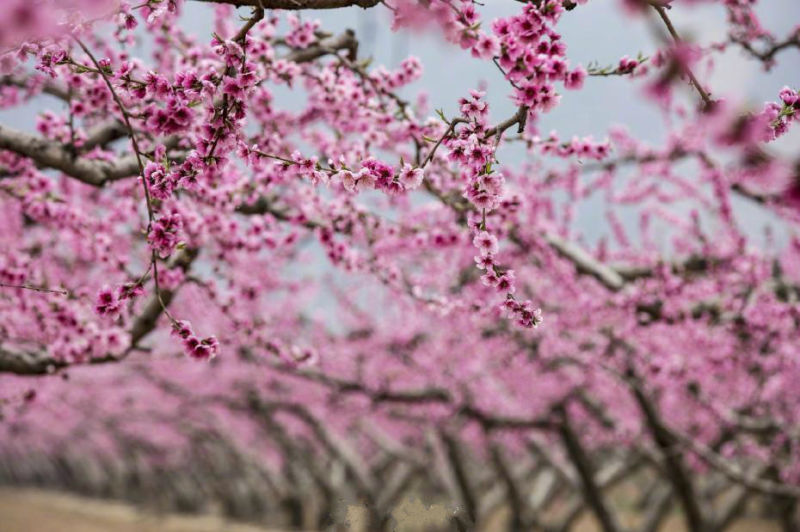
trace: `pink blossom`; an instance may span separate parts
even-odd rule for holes
[[[95,312],[102,316],[109,316],[114,317],[119,314],[121,307],[121,302],[110,288],[105,287],[97,293],[95,307]]]
[[[405,163],[398,174],[398,181],[407,189],[417,189],[422,183],[424,175],[422,168],[416,168],[407,163]]]
[[[473,244],[483,256],[494,255],[498,252],[499,248],[497,238],[493,235],[486,231],[480,231],[473,239]]]

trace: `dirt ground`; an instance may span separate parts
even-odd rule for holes
[[[126,504],[80,497],[60,493],[28,489],[0,488],[0,532],[229,532],[267,532],[265,528],[230,523],[213,516],[194,517],[180,516],[161,516],[145,513],[132,506]]]
[[[56,492],[14,488],[0,488],[0,532],[281,532],[255,526],[231,523],[215,516],[188,517],[171,515],[163,516],[144,512],[130,505],[75,496]],[[447,519],[448,511],[442,506],[427,507],[418,500],[412,499],[400,505],[394,515],[397,523],[396,530],[400,532],[422,531]],[[737,523],[730,532],[778,532],[779,528],[772,523],[752,519]],[[351,507],[347,513],[348,529],[356,532],[364,529],[359,523],[360,513],[358,507]],[[684,530],[679,516],[673,515],[661,532],[679,532]],[[576,526],[575,532],[594,532],[598,529],[587,515]]]

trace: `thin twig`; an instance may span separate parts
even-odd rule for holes
[[[147,234],[150,234],[155,217],[149,190],[148,185],[144,177],[144,165],[142,161],[141,154],[134,130],[131,123],[129,114],[103,69],[97,60],[87,47],[83,44],[81,40],[73,36],[74,39],[90,59],[97,69],[112,95],[123,117],[124,122],[127,128],[135,154],[139,172],[142,177],[142,186],[145,198],[148,217],[148,222],[146,230]],[[165,315],[174,323],[178,322],[170,314],[162,298],[161,294],[157,261],[158,257],[155,248],[151,248],[150,255],[150,260],[153,271],[153,277],[155,293],[161,305]]]
[[[70,293],[65,290],[55,289],[51,289],[24,284],[16,284],[0,283],[0,287],[9,288],[22,289],[45,293],[51,293],[63,295],[67,295]]]
[[[691,84],[695,87],[704,103],[706,109],[710,108],[714,102],[706,90],[702,86],[688,65],[684,65],[685,72],[689,78]],[[653,7],[656,11],[664,23],[669,33],[677,45],[683,43],[680,37],[662,5],[653,4]]]
[[[453,133],[456,126],[460,123],[466,123],[467,121],[465,118],[458,117],[450,121],[447,129],[437,141],[431,150],[423,161],[420,165],[420,168],[424,168],[433,158],[437,150],[444,140]]]

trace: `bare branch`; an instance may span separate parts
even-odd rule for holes
[[[256,6],[254,10],[253,15],[248,19],[246,23],[239,31],[233,39],[234,41],[239,42],[244,42],[249,31],[251,29],[260,21],[264,18],[264,8],[260,6]]]
[[[135,155],[124,156],[112,162],[75,157],[72,152],[59,143],[0,125],[0,149],[11,151],[32,160],[41,166],[56,169],[87,184],[98,187],[103,187],[107,182],[138,174],[138,165]]]
[[[106,123],[97,126],[88,131],[86,140],[79,147],[80,151],[85,152],[97,147],[102,147],[114,141],[125,137],[128,133],[124,124],[118,120],[114,119]]]
[[[11,373],[19,375],[43,375],[52,372],[65,365],[64,363],[43,355],[31,352],[22,352],[10,351],[0,348],[0,373]]]
[[[13,86],[21,88],[28,89],[33,85],[36,86],[36,78],[32,78],[18,75],[5,75],[0,78],[0,85],[5,86]],[[45,80],[41,86],[41,91],[46,94],[53,96],[64,101],[69,101],[69,91],[64,87],[49,80]]]
[[[794,498],[800,498],[800,488],[761,479],[756,476],[743,472],[739,466],[732,464],[709,447],[675,431],[670,429],[671,436],[690,449],[705,462],[731,480],[747,487],[754,491],[770,495]]]
[[[614,291],[618,291],[623,288],[625,282],[621,275],[609,267],[594,259],[588,252],[576,245],[566,241],[555,235],[545,233],[544,237],[551,246],[560,254],[574,263],[578,272],[590,275],[594,277],[610,290]]]
[[[513,530],[524,530],[526,527],[526,502],[519,488],[512,472],[511,468],[504,457],[502,447],[497,444],[493,444],[490,449],[493,462],[505,486],[507,498],[511,513],[511,522],[509,526]]]
[[[672,505],[672,491],[670,487],[662,484],[657,487],[648,511],[645,514],[640,530],[643,532],[658,532],[664,519]]]
[[[310,62],[325,55],[341,50],[347,50],[350,58],[354,60],[357,54],[358,44],[355,34],[350,28],[341,34],[323,39],[312,45],[306,48],[295,50],[287,54],[283,59],[297,63],[303,63]]]
[[[647,398],[638,382],[632,378],[628,380],[637,402],[643,414],[645,422],[653,437],[665,463],[665,473],[672,484],[684,510],[687,527],[691,532],[700,532],[705,530],[705,520],[692,483],[679,454],[679,443],[676,437],[664,424],[654,404]]]
[[[453,476],[460,500],[462,501],[466,515],[472,525],[476,524],[478,519],[477,510],[477,500],[466,471],[463,451],[453,437],[441,430],[439,434],[444,445],[446,459]]]
[[[773,39],[764,49],[760,50],[756,49],[749,41],[743,38],[734,37],[730,40],[739,45],[752,56],[764,62],[769,63],[773,62],[775,57],[780,51],[794,47],[800,49],[800,31],[795,31],[794,33],[782,41],[778,42]]]
[[[577,436],[571,426],[564,407],[560,407],[558,411],[562,420],[559,431],[566,450],[579,474],[585,497],[588,504],[593,510],[604,532],[620,532],[620,527],[615,517],[611,512],[595,479],[592,464]]]

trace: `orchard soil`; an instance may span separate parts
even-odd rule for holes
[[[0,532],[284,532],[280,530],[227,521],[217,516],[190,516],[170,514],[159,514],[141,510],[128,504],[88,498],[52,491],[4,487],[0,487]],[[447,509],[440,505],[426,506],[417,499],[406,499],[395,511],[396,531],[406,531],[447,530],[441,526],[449,515]],[[739,522],[729,530],[733,532],[779,532],[778,526],[774,523],[753,518]],[[347,509],[343,524],[337,530],[366,532],[361,523],[361,513],[358,507],[352,506]],[[504,529],[505,516],[499,512],[479,529],[483,532],[491,532]],[[684,530],[680,516],[676,514],[669,517],[661,532],[679,532]],[[590,516],[584,515],[575,527],[574,532],[592,532],[599,530]]]

